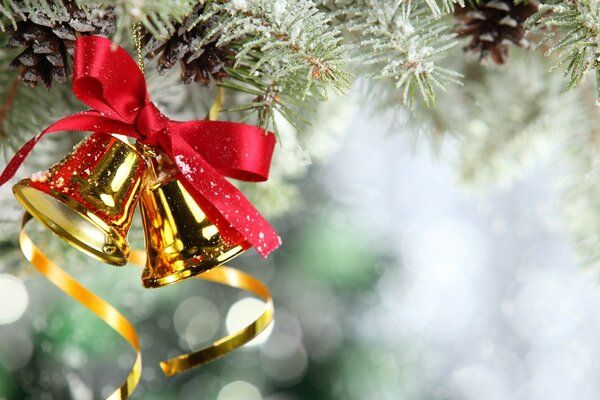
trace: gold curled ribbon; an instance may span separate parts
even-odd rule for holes
[[[33,218],[26,212],[23,219],[20,235],[20,243],[21,249],[26,258],[53,284],[86,307],[112,328],[129,343],[136,353],[136,359],[124,383],[109,396],[106,400],[124,400],[128,398],[138,384],[141,376],[142,366],[141,351],[137,334],[133,326],[117,309],[82,285],[46,256],[33,242],[25,231],[25,225]],[[259,334],[272,322],[274,314],[273,302],[269,289],[264,283],[248,274],[233,268],[225,266],[219,266],[195,278],[217,283],[249,292],[256,295],[265,301],[265,306],[260,316],[244,328],[214,342],[209,346],[194,352],[184,354],[160,363],[162,369],[166,376],[172,376],[205,364],[217,359],[249,342]],[[144,266],[146,257],[145,252],[138,250],[132,250],[129,260],[133,265]]]
[[[120,400],[127,399],[139,382],[141,376],[142,366],[141,351],[137,334],[130,322],[115,308],[104,300],[87,289],[55,263],[48,258],[43,253],[33,242],[24,230],[25,226],[32,218],[30,214],[25,213],[22,222],[20,237],[20,246],[24,255],[47,279],[64,292],[85,306],[113,329],[130,344],[136,353],[136,360],[128,376],[122,385],[109,396],[106,400]]]
[[[183,372],[189,369],[209,363],[242,346],[252,340],[259,334],[272,322],[274,314],[274,305],[269,289],[264,283],[250,275],[233,268],[221,265],[203,273],[194,278],[217,283],[230,287],[240,289],[253,294],[262,299],[265,303],[263,311],[259,317],[242,329],[214,342],[209,346],[194,352],[184,354],[166,361],[162,361],[160,365],[165,375],[172,376]],[[133,249],[129,261],[133,264],[144,266],[146,258],[145,252]]]

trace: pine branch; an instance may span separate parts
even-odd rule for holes
[[[0,108],[0,138],[5,139],[9,138],[7,134],[2,127],[12,107],[20,87],[20,82],[18,78],[14,78],[7,91],[6,96]]]
[[[326,100],[329,88],[340,91],[348,87],[350,76],[340,69],[346,61],[343,56],[346,47],[340,44],[339,32],[330,28],[328,18],[317,9],[311,1],[259,0],[248,2],[239,0],[225,3],[215,2],[209,3],[190,29],[197,24],[207,24],[211,26],[201,42],[197,43],[198,50],[215,39],[217,47],[226,46],[235,52],[235,65],[227,71],[232,77],[221,84],[226,88],[248,94],[248,101],[227,111],[250,111],[256,114],[259,125],[266,128],[276,126],[274,116],[276,111],[294,124],[303,122],[300,115],[307,105]]]
[[[341,6],[330,13],[339,22],[339,26],[350,34],[350,42],[355,48],[355,58],[367,76],[378,79],[390,79],[402,93],[402,101],[412,109],[415,92],[419,92],[428,105],[432,106],[435,101],[435,88],[444,90],[447,83],[460,83],[461,75],[440,65],[440,61],[444,58],[449,50],[458,44],[452,29],[452,21],[432,14],[433,2],[423,2],[408,0],[387,1],[383,0],[353,0],[350,5]],[[449,10],[450,2],[445,2],[444,10]]]
[[[181,0],[175,1],[153,0],[109,0],[100,2],[104,7],[111,6],[116,8],[118,18],[117,31],[112,39],[118,43],[130,41],[132,34],[131,27],[134,22],[141,22],[145,28],[147,30],[157,37],[167,37],[172,33],[175,28],[174,23],[182,21],[193,9],[200,0]],[[78,3],[99,3],[95,0],[79,0]]]
[[[68,85],[57,85],[50,92],[43,88],[30,88],[17,84],[17,72],[8,69],[8,65],[14,56],[14,51],[7,51],[3,40],[0,41],[0,92],[0,148],[5,160],[11,157],[18,148],[26,141],[66,114],[82,110],[83,105],[75,101]],[[29,165],[44,168],[56,161],[56,153],[51,151],[44,152],[52,161],[48,161],[45,157],[32,159]],[[48,145],[47,150],[63,138],[45,139],[44,142]],[[56,149],[59,154],[64,152],[64,144]]]
[[[63,20],[66,16],[66,3],[73,3],[86,13],[103,8],[114,7],[117,13],[118,19],[117,31],[112,39],[118,43],[129,41],[132,35],[131,28],[133,22],[140,21],[154,36],[168,36],[174,29],[173,21],[181,22],[188,15],[199,0],[181,0],[175,1],[153,0],[43,0],[0,0],[0,31],[4,31],[9,25],[16,26],[17,21],[25,19],[27,15],[38,15],[43,16],[51,21]]]
[[[12,0],[2,0],[0,3],[0,30],[4,32],[8,25],[16,26],[17,20],[25,18],[25,17],[19,6]]]
[[[442,15],[450,12],[454,9],[454,5],[457,4],[464,7],[465,5],[465,0],[425,0],[425,1],[435,15]]]
[[[539,6],[539,11],[528,20],[528,29],[532,32],[544,32],[544,38],[538,46],[549,45],[549,49],[544,53],[548,56],[557,54],[559,61],[552,69],[564,66],[568,81],[563,90],[568,91],[578,86],[589,73],[595,70],[598,76],[598,54],[600,54],[600,12],[598,0],[581,0],[579,1],[554,1]],[[597,92],[600,93],[600,77],[597,77]]]
[[[515,49],[511,57],[510,68],[492,65],[483,68],[467,63],[461,70],[466,76],[464,88],[452,90],[439,96],[438,106],[432,110],[423,109],[421,113],[427,112],[431,115],[429,125],[437,125],[441,131],[453,134],[457,139],[457,164],[460,181],[473,188],[506,185],[522,175],[537,159],[549,156],[553,150],[561,149],[571,137],[587,132],[586,113],[582,111],[583,101],[577,93],[561,94],[562,77],[547,71],[549,63],[541,54]]]
[[[10,25],[16,28],[16,25],[19,20],[24,20],[28,18],[42,18],[51,22],[64,21],[69,19],[66,4],[71,3],[75,4],[81,9],[86,12],[93,8],[100,8],[104,3],[100,1],[79,0],[0,0],[0,30],[3,31]]]

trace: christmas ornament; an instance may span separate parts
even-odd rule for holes
[[[233,258],[246,250],[244,243],[226,245],[218,230],[208,219],[202,210],[190,195],[177,177],[172,177],[166,180],[157,179],[144,189],[141,200],[142,221],[144,226],[148,259],[142,277],[144,287],[157,287],[173,283],[208,270]]]
[[[464,6],[455,5],[454,14],[459,23],[455,30],[459,37],[472,37],[471,41],[464,50],[479,53],[480,60],[492,59],[497,64],[506,64],[508,57],[508,45],[512,43],[523,48],[529,47],[529,42],[525,37],[524,21],[538,10],[539,1],[533,0],[516,4],[513,0],[484,0],[477,3],[471,2]]]
[[[198,4],[191,14],[187,16],[181,24],[175,25],[174,33],[167,40],[157,38],[149,32],[145,34],[142,40],[144,44],[143,51],[147,60],[151,60],[160,55],[157,64],[157,69],[161,74],[170,69],[179,61],[181,66],[181,79],[184,83],[189,84],[195,81],[206,87],[213,81],[219,82],[229,76],[224,68],[233,66],[233,54],[231,50],[217,44],[219,38],[215,38],[208,43],[198,46],[208,32],[208,25],[193,25],[204,8],[204,4]]]
[[[79,145],[59,163],[46,172],[36,174],[30,179],[21,180],[12,188],[16,198],[27,211],[60,237],[75,247],[100,260],[113,265],[126,265],[130,250],[126,239],[147,167],[144,157],[133,147],[105,133],[96,133]]]
[[[166,375],[173,375],[218,358],[251,340],[271,322],[273,313],[269,291],[261,282],[239,271],[219,265],[253,246],[264,258],[281,243],[280,238],[241,192],[226,180],[225,176],[248,181],[267,180],[274,143],[274,135],[252,126],[222,121],[172,121],[161,114],[149,98],[142,72],[126,52],[107,39],[94,36],[77,38],[74,60],[73,89],[76,96],[94,109],[63,118],[26,143],[10,161],[0,176],[0,186],[10,179],[39,140],[48,134],[68,130],[84,130],[97,132],[78,146],[58,164],[14,185],[14,194],[28,212],[24,219],[21,241],[23,253],[53,283],[95,313],[129,342],[138,355],[127,381],[109,397],[123,400],[136,387],[141,371],[141,357],[136,332],[129,322],[111,306],[82,286],[42,253],[24,232],[25,225],[33,216],[61,238],[94,257],[113,265],[123,265],[127,262],[145,266],[142,283],[147,287],[159,287],[204,273],[198,277],[252,292],[265,300],[265,309],[259,318],[242,330],[217,341],[210,347],[162,362],[161,366]],[[129,249],[126,238],[135,207],[141,198],[148,255]],[[130,145],[107,132],[137,139],[136,146]]]
[[[149,99],[143,75],[133,60],[125,50],[115,45],[107,39],[94,36],[78,38],[74,65],[73,92],[84,102],[93,107],[91,110],[65,117],[54,124],[25,144],[10,161],[0,177],[0,186],[10,179],[37,142],[47,134],[68,130],[81,130],[110,132],[131,137],[148,146],[158,148],[173,161],[182,183],[210,220],[218,229],[227,244],[242,243],[248,247],[254,247],[264,258],[282,242],[272,228],[238,189],[226,180],[224,176],[247,181],[265,181],[267,177],[275,140],[274,135],[254,126],[230,122],[201,120],[181,122],[168,120]]]
[[[16,28],[12,26],[8,28],[9,38],[8,47],[15,48],[26,48],[12,60],[11,67],[19,69],[19,77],[26,85],[34,87],[41,81],[47,88],[51,88],[53,80],[63,84],[70,75],[69,60],[73,54],[77,37],[81,35],[97,35],[108,36],[114,33],[116,16],[114,8],[91,8],[85,12],[77,7],[76,1],[65,1],[65,13],[54,13],[51,18],[44,14],[38,14],[24,13],[25,19],[17,22]]]

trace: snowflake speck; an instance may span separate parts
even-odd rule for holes
[[[193,181],[194,176],[192,175],[196,173],[196,169],[192,167],[185,161],[184,156],[180,155],[175,156],[175,161],[179,169],[183,174],[189,181]]]
[[[63,177],[58,177],[55,182],[54,185],[55,186],[58,188],[62,188],[63,187],[65,182]]]
[[[32,175],[31,180],[34,182],[46,182],[49,178],[48,172],[46,171],[38,171]]]

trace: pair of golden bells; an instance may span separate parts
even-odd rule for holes
[[[147,262],[142,277],[143,286],[149,288],[164,286],[201,273],[231,259],[246,250],[243,243],[228,245],[224,242],[216,226],[209,221],[205,214],[183,186],[176,173],[160,179],[154,167],[156,159],[147,160],[143,151],[108,134],[96,133],[75,147],[73,151],[46,172],[34,174],[31,178],[19,181],[13,188],[14,196],[30,214],[58,236],[80,250],[100,260],[113,265],[122,266],[126,264],[130,252],[127,236],[137,203],[140,202],[147,253]]]

